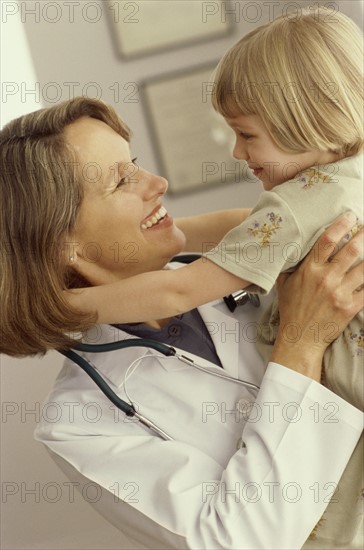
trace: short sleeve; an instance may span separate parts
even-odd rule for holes
[[[283,198],[273,191],[263,192],[256,206],[249,217],[241,224],[231,230],[215,248],[203,255],[224,269],[241,278],[253,284],[247,289],[254,292],[268,293],[274,285],[279,273],[292,269],[304,257],[301,232],[295,217],[291,209]]]

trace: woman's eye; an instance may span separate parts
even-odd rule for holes
[[[252,138],[253,136],[249,134],[244,133],[240,133],[240,137],[241,136],[245,139],[247,140],[248,139]]]
[[[136,166],[137,166],[136,161],[137,161],[137,157],[136,157],[131,160],[131,163],[126,164],[126,172],[131,172],[127,174],[127,175],[120,179],[116,187],[116,189],[120,188],[121,187],[127,183],[130,176],[132,176],[135,171],[133,167]],[[132,164],[133,166],[130,165]]]

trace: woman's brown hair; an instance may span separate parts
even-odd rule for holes
[[[7,124],[0,133],[0,256],[1,260],[0,289],[1,310],[0,319],[0,352],[14,356],[23,356],[46,353],[48,349],[59,349],[73,347],[79,335],[95,323],[95,318],[73,310],[62,296],[65,289],[73,286],[75,281],[67,261],[67,236],[71,234],[83,196],[83,184],[77,170],[77,159],[74,151],[64,138],[64,128],[84,115],[103,121],[126,140],[130,140],[130,130],[111,107],[98,100],[80,97],[52,107],[39,110],[16,119]]]

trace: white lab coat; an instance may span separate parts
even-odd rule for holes
[[[238,383],[218,378],[200,371],[174,358],[162,358],[154,351],[141,348],[131,348],[104,354],[87,355],[114,390],[125,400],[124,381],[127,368],[136,358],[147,355],[127,381],[127,392],[140,411],[173,437],[174,441],[165,441],[143,426],[127,418],[113,406],[80,368],[67,360],[43,409],[43,419],[35,433],[36,439],[44,443],[58,464],[98,511],[131,539],[147,549],[297,549],[301,547],[320,518],[362,431],[362,413],[314,381],[280,365],[270,363],[266,370],[253,344],[260,312],[249,305],[238,308],[233,315],[221,300],[199,308],[211,334],[218,354],[227,375],[262,385],[257,396]],[[131,337],[106,325],[99,326],[88,339],[91,344]],[[223,370],[195,356],[196,361],[219,373]]]

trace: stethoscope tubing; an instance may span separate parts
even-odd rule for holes
[[[115,342],[100,344],[91,344],[79,343],[75,348],[76,350],[93,353],[101,353],[131,347],[140,347],[151,348],[161,353],[166,356],[175,356],[177,353],[174,347],[162,343],[155,340],[143,338],[128,338],[130,339],[119,340]]]
[[[134,406],[121,399],[111,388],[97,371],[85,358],[78,354],[73,350],[60,350],[60,353],[78,365],[95,383],[106,397],[120,410],[129,417],[135,417],[141,423],[161,437],[166,440],[173,440],[173,438],[153,422],[145,417],[135,410]],[[138,338],[132,338],[109,343],[96,345],[81,343],[77,345],[75,349],[82,352],[99,353],[114,351],[121,348],[136,347],[142,347],[151,348],[161,353],[165,356],[176,356],[176,350],[172,347],[154,340]]]
[[[104,353],[130,347],[143,347],[153,349],[168,357],[173,356],[182,361],[202,371],[217,377],[237,383],[259,392],[259,386],[249,382],[231,377],[221,373],[213,371],[195,363],[193,359],[181,354],[178,354],[175,348],[154,340],[139,338],[132,338],[104,344],[87,344],[81,343],[76,346],[75,350],[83,352],[96,353]],[[95,383],[106,397],[120,410],[129,417],[133,417],[137,418],[139,422],[153,431],[165,440],[172,440],[174,439],[153,422],[142,415],[136,410],[134,406],[121,399],[111,388],[93,366],[83,357],[71,349],[69,350],[59,350],[59,352],[79,366]]]
[[[125,414],[130,417],[135,416],[136,411],[134,407],[120,398],[116,394],[105,381],[103,378],[91,364],[85,359],[81,356],[76,353],[72,350],[60,350],[60,353],[71,360],[75,363],[88,374],[92,380],[96,383],[99,388],[110,401],[119,409]]]

